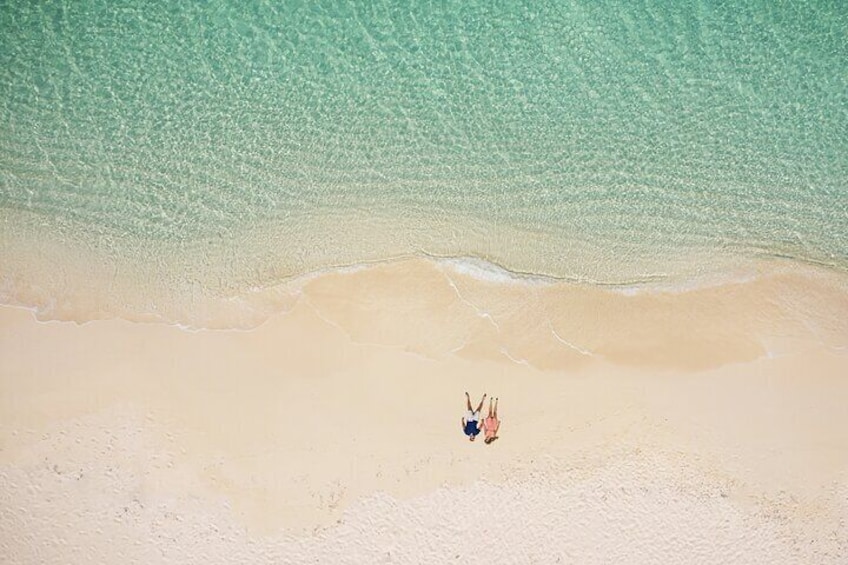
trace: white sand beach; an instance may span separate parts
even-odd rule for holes
[[[86,323],[39,321],[25,308],[0,307],[0,550],[4,563],[439,563],[474,560],[504,563],[845,563],[848,548],[848,286],[841,276],[812,268],[766,264],[747,280],[685,290],[627,292],[573,284],[481,279],[451,264],[415,259],[311,277],[267,295],[273,315],[253,330],[187,330],[163,324],[103,320]],[[484,392],[500,398],[501,438],[492,445],[467,441],[460,428],[466,390],[476,402]]]

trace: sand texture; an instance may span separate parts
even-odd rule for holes
[[[271,317],[252,329],[191,331],[163,324],[100,320],[83,324],[37,321],[27,309],[0,307],[0,551],[3,563],[438,563],[484,559],[500,563],[844,563],[848,550],[848,288],[842,276],[810,268],[764,265],[737,282],[663,291],[607,289],[574,284],[480,276],[469,266],[415,259],[315,276],[275,289],[264,298]],[[491,446],[466,441],[460,429],[466,389],[477,400],[484,391],[500,398],[501,438]]]

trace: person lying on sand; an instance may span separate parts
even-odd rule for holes
[[[483,429],[485,437],[484,442],[485,444],[489,444],[495,441],[498,437],[497,433],[499,428],[500,422],[497,415],[498,398],[494,398],[494,408],[492,399],[490,398],[488,417],[483,422]]]
[[[480,424],[480,413],[487,395],[485,393],[476,410],[473,411],[469,395],[466,391],[467,414],[462,419],[462,426],[464,433],[468,436],[470,441],[474,441],[476,437],[481,431]]]

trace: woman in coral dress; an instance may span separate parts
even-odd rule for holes
[[[498,398],[490,398],[488,415],[483,422],[483,429],[485,438],[483,443],[489,444],[498,439],[498,432],[500,424],[497,413],[498,407]]]

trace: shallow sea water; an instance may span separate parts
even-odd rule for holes
[[[231,298],[313,270],[417,254],[485,259],[509,270],[603,284],[645,284],[692,279],[754,258],[779,256],[845,271],[848,252],[848,7],[838,2],[773,3],[625,2],[280,3],[221,1],[183,5],[58,1],[6,4],[0,8],[0,286],[4,300],[39,306],[74,302],[87,293],[122,287],[123,297],[91,309],[151,312],[160,309],[163,295]],[[85,278],[107,279],[93,287]]]

